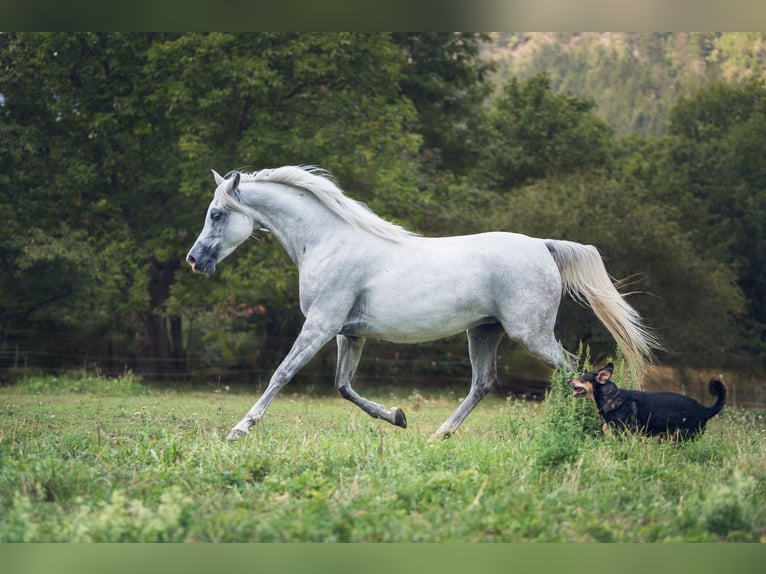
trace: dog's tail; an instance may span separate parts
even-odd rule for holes
[[[727,389],[725,385],[722,381],[715,379],[711,379],[708,386],[710,394],[717,397],[716,401],[712,406],[708,408],[708,418],[711,418],[720,412],[726,403]]]
[[[565,291],[575,300],[589,306],[619,344],[627,360],[640,377],[651,361],[652,350],[662,348],[657,338],[644,326],[641,318],[635,309],[629,305],[615,287],[608,274],[598,250],[593,246],[567,241],[545,240],[545,244],[559,268]]]

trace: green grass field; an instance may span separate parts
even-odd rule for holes
[[[259,541],[367,541],[372,542],[581,541],[766,541],[766,413],[727,408],[709,423],[708,432],[697,441],[681,445],[633,436],[601,436],[591,404],[573,399],[555,384],[546,403],[528,403],[487,397],[452,439],[429,445],[428,437],[457,405],[460,395],[362,390],[370,398],[405,409],[410,426],[406,431],[372,419],[341,397],[282,393],[251,437],[234,444],[223,437],[253,403],[257,392],[239,393],[211,387],[201,391],[154,390],[129,377],[113,380],[87,376],[79,378],[34,378],[0,390],[0,541],[188,542]]]

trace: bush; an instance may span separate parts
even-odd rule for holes
[[[587,399],[575,399],[568,381],[578,373],[558,369],[552,373],[550,387],[546,395],[543,407],[543,428],[540,436],[539,455],[536,461],[538,469],[572,462],[578,458],[585,438],[600,436],[602,432],[602,423],[592,402]],[[578,361],[582,372],[593,370],[590,360],[589,349],[581,346],[578,355]],[[618,349],[615,365],[615,382],[619,385],[623,385],[624,360]],[[625,386],[636,387],[635,382],[625,381]]]

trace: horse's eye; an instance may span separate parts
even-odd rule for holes
[[[217,209],[213,209],[210,214],[210,218],[214,221],[215,221],[219,220],[222,216],[223,214],[222,210]]]

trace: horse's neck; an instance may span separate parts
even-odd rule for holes
[[[317,245],[337,238],[347,226],[339,217],[323,206],[311,192],[281,184],[266,182],[256,182],[240,188],[243,203],[253,208],[258,214],[258,222],[273,233],[295,264],[299,265],[306,254]]]

